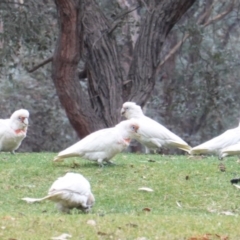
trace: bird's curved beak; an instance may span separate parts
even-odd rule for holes
[[[123,107],[121,110],[121,115],[123,116],[125,113],[125,111]]]
[[[25,125],[28,125],[29,123],[28,118],[25,118],[23,122],[24,122]]]
[[[28,118],[24,117],[21,117],[21,122],[27,126],[29,123]]]

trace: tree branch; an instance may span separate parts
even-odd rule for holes
[[[197,24],[201,25],[204,27],[205,27],[217,21],[222,19],[223,18],[232,11],[234,4],[235,0],[234,0],[227,10],[219,14],[215,17],[211,19],[204,23],[204,18],[209,14],[209,10],[213,8],[213,4],[211,7],[211,8],[202,15],[197,22]],[[159,73],[163,65],[168,61],[170,57],[172,57],[186,40],[190,35],[189,33],[186,33],[182,39],[182,40],[177,43],[170,51],[160,63],[157,68],[156,72],[156,76]]]
[[[52,56],[50,57],[39,64],[30,69],[27,69],[28,72],[31,73],[35,71],[39,68],[47,64],[53,60],[53,57]]]

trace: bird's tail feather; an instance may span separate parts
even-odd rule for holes
[[[239,155],[240,153],[240,151],[238,150],[223,150],[225,151],[221,151],[220,154],[221,158],[223,158],[229,155]]]
[[[40,202],[49,198],[51,196],[46,196],[42,198],[33,198],[25,197],[27,198],[23,198],[21,199],[27,202],[27,203],[31,203]]]
[[[174,147],[178,148],[189,153],[190,153],[191,149],[192,149],[190,145],[189,147],[189,145],[185,143],[186,144],[177,142],[174,141],[171,141],[171,145]]]
[[[58,156],[55,157],[53,161],[56,162],[61,162],[65,159],[64,158],[76,157],[80,155],[76,153],[61,153],[61,151],[58,155]]]
[[[27,203],[31,203],[40,202],[54,197],[61,194],[61,191],[56,191],[56,193],[49,195],[46,196],[42,198],[31,198],[27,197],[21,199],[27,202]]]
[[[192,155],[205,154],[209,152],[209,149],[207,148],[196,149],[192,148],[190,151],[191,156]]]

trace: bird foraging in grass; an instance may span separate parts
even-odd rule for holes
[[[125,120],[116,125],[115,127],[103,129],[92,133],[73,145],[62,151],[53,159],[57,162],[62,161],[66,158],[73,157],[81,157],[85,159],[93,161],[97,161],[100,166],[104,166],[103,165],[104,160],[105,161],[111,164],[110,159],[123,150],[128,147],[132,138],[137,134],[139,127],[135,121],[129,120]]]
[[[52,201],[56,203],[56,206],[59,211],[66,213],[70,213],[70,210],[74,208],[87,212],[91,209],[94,204],[95,200],[94,196],[91,191],[90,183],[83,175],[76,173],[71,173],[71,172],[59,178],[53,183],[48,192],[48,195],[42,198],[30,198],[26,197],[21,199],[29,203],[33,203],[42,201],[47,199]]]
[[[14,112],[9,119],[0,119],[0,151],[6,152],[10,152],[14,154],[16,150],[21,146],[22,140],[26,137],[27,133],[28,126],[29,120],[29,114],[28,110],[22,109],[21,109]]]
[[[121,115],[128,119],[138,120],[136,121],[139,126],[138,135],[134,138],[142,144],[147,148],[147,153],[151,149],[157,149],[165,147],[173,148],[177,148],[187,152],[191,151],[191,148],[185,141],[162,125],[150,118],[145,116],[140,106],[133,102],[125,102],[122,107],[121,111]]]
[[[190,154],[194,155],[195,154],[215,154],[219,155],[220,160],[223,157],[228,155],[228,147],[237,143],[240,142],[240,123],[239,126],[235,128],[227,130],[225,132],[218,136],[191,149]],[[222,152],[225,151],[225,153]]]

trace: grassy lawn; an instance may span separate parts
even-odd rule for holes
[[[113,159],[116,165],[99,168],[96,163],[76,158],[68,159],[63,163],[53,163],[52,159],[57,154],[49,153],[18,153],[14,155],[1,152],[0,157],[0,239],[11,240],[47,240],[65,233],[72,235],[72,239],[122,239],[136,239],[141,240],[148,239],[158,239],[162,240],[183,239],[200,240],[205,239],[240,239],[239,219],[240,211],[239,201],[240,197],[240,190],[230,185],[230,180],[235,177],[240,177],[240,166],[236,157],[227,158],[223,163],[226,167],[225,173],[219,170],[219,160],[215,157],[198,158],[200,157],[190,158],[186,156],[172,156],[128,154],[124,153],[118,155]],[[55,208],[54,203],[47,201],[30,205],[20,199],[24,197],[42,197],[46,195],[49,188],[56,178],[63,175],[69,171],[82,173],[90,182],[96,202],[90,214],[78,214],[76,210],[69,215],[59,213]],[[154,190],[153,192],[139,191],[139,187],[148,187]],[[94,224],[89,224],[89,220],[94,220]]]

